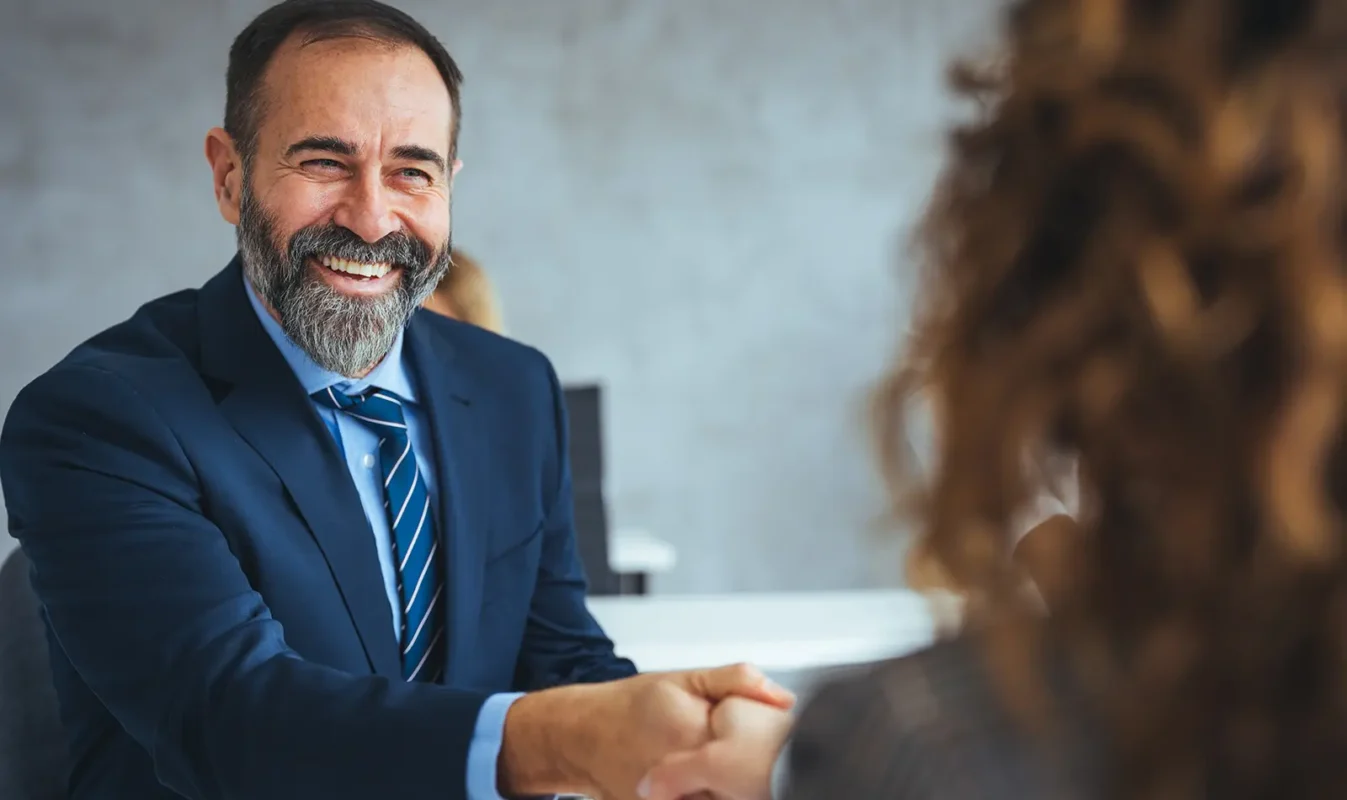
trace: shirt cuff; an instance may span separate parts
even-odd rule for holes
[[[507,712],[514,702],[521,697],[523,693],[502,693],[490,696],[481,707],[467,755],[466,786],[468,800],[505,800],[498,792],[498,764]]]

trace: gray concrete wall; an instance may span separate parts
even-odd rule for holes
[[[866,390],[883,366],[903,325],[904,293],[895,277],[904,233],[923,203],[940,154],[943,61],[984,22],[983,4],[932,0],[443,0],[401,3],[447,42],[466,72],[463,171],[456,196],[456,240],[481,259],[499,283],[512,333],[551,354],[564,380],[600,380],[606,385],[612,514],[617,525],[644,527],[678,545],[682,564],[655,587],[669,592],[843,588],[896,582],[896,550],[872,536],[880,501],[858,413]],[[0,338],[0,414],[23,385],[87,336],[125,317],[147,299],[204,281],[232,255],[232,233],[213,208],[202,135],[221,118],[227,44],[265,3],[261,0],[6,0],[0,46]]]

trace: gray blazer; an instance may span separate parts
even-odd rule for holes
[[[877,664],[863,672],[826,685],[802,710],[789,752],[784,800],[869,800],[1009,800],[1023,798],[1095,798],[1101,785],[1098,757],[1080,720],[1068,722],[1059,741],[1050,743],[1028,737],[1004,709],[990,682],[979,651],[967,640],[952,640],[903,658]]]

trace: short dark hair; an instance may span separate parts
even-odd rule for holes
[[[406,13],[376,0],[286,0],[260,13],[235,39],[229,53],[224,129],[234,140],[245,162],[250,159],[255,147],[258,122],[265,108],[262,84],[266,69],[278,48],[293,34],[302,33],[307,43],[339,38],[360,37],[416,47],[431,59],[447,87],[451,100],[453,120],[450,135],[450,159],[455,157],[461,118],[460,90],[463,79],[461,71],[444,46],[425,28]]]

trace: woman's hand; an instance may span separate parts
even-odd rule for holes
[[[793,718],[789,711],[739,697],[729,697],[714,707],[710,722],[712,740],[696,749],[670,755],[650,771],[637,791],[645,800],[675,800],[708,792],[720,800],[771,800],[771,782],[774,766],[792,727]]]

